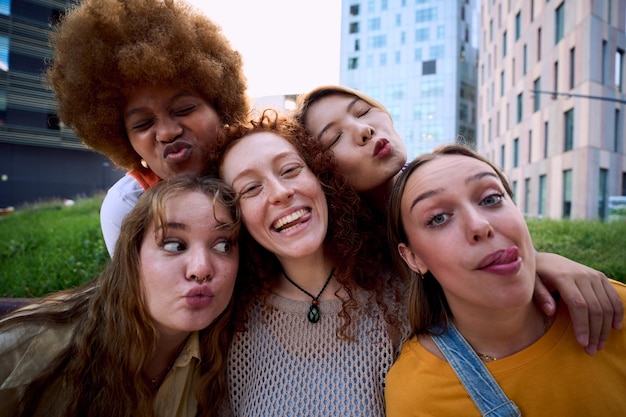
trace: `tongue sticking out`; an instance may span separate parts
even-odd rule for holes
[[[499,257],[495,259],[492,265],[495,265],[508,264],[515,261],[519,256],[519,252],[517,247],[513,246],[512,246],[501,253]]]
[[[291,228],[296,226],[306,220],[309,216],[310,211],[305,209],[301,209],[296,212],[284,217],[284,218],[278,220],[274,225],[275,230],[278,232],[282,232],[290,229]]]

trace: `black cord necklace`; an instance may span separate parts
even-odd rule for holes
[[[307,316],[310,323],[317,323],[320,319],[320,311],[318,305],[319,304],[318,300],[327,286],[330,280],[334,273],[334,269],[332,269],[324,285],[316,297],[315,297],[307,291],[302,288],[295,282],[283,271],[283,274],[288,281],[298,289],[312,298],[311,305]]]

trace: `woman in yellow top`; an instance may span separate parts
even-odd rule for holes
[[[523,216],[513,202],[511,189],[504,174],[494,165],[471,150],[457,144],[440,148],[411,162],[399,177],[391,194],[389,210],[389,240],[395,251],[397,265],[410,281],[408,313],[414,337],[404,345],[400,357],[388,373],[385,393],[387,416],[477,416],[481,415],[455,373],[436,343],[437,335],[454,326],[470,344],[466,349],[460,349],[465,358],[475,357],[477,366],[470,367],[465,360],[461,368],[466,374],[482,367],[481,359],[509,399],[515,403],[523,416],[621,416],[626,408],[626,331],[614,329],[604,348],[593,356],[587,355],[574,341],[572,323],[566,307],[560,302],[555,317],[546,316],[532,301],[536,269],[532,241]],[[622,301],[626,300],[626,285],[611,281]],[[486,390],[483,378],[476,388],[482,401]]]
[[[0,324],[0,416],[140,416],[184,417],[216,415],[217,405],[226,393],[226,356],[231,337],[230,326],[233,304],[231,300],[238,268],[239,213],[231,189],[215,178],[180,177],[174,180],[162,182],[146,191],[124,221],[114,256],[106,269],[98,277],[78,288],[50,295],[3,318]]]

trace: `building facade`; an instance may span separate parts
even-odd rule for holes
[[[477,33],[477,0],[342,0],[341,54],[340,83],[364,92],[382,102],[392,115],[396,129],[404,139],[410,158],[431,150],[439,144],[454,142],[459,134],[473,146],[476,137]]]
[[[480,23],[481,29],[478,95],[478,150],[504,169],[512,183],[517,204],[527,216],[563,219],[607,219],[609,196],[626,195],[626,135],[624,128],[626,117],[626,32],[626,0],[481,0]]]
[[[73,198],[79,195],[88,195],[101,190],[105,190],[125,173],[113,166],[106,157],[86,149],[72,131],[63,127],[56,115],[54,97],[43,81],[42,74],[51,55],[48,40],[51,24],[57,21],[63,10],[71,4],[72,0],[0,0],[0,207],[17,206],[24,203],[53,198]]]

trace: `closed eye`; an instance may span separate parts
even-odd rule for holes
[[[195,105],[189,105],[191,106],[186,106],[182,108],[175,111],[174,114],[177,116],[183,116],[191,113],[198,107]]]

